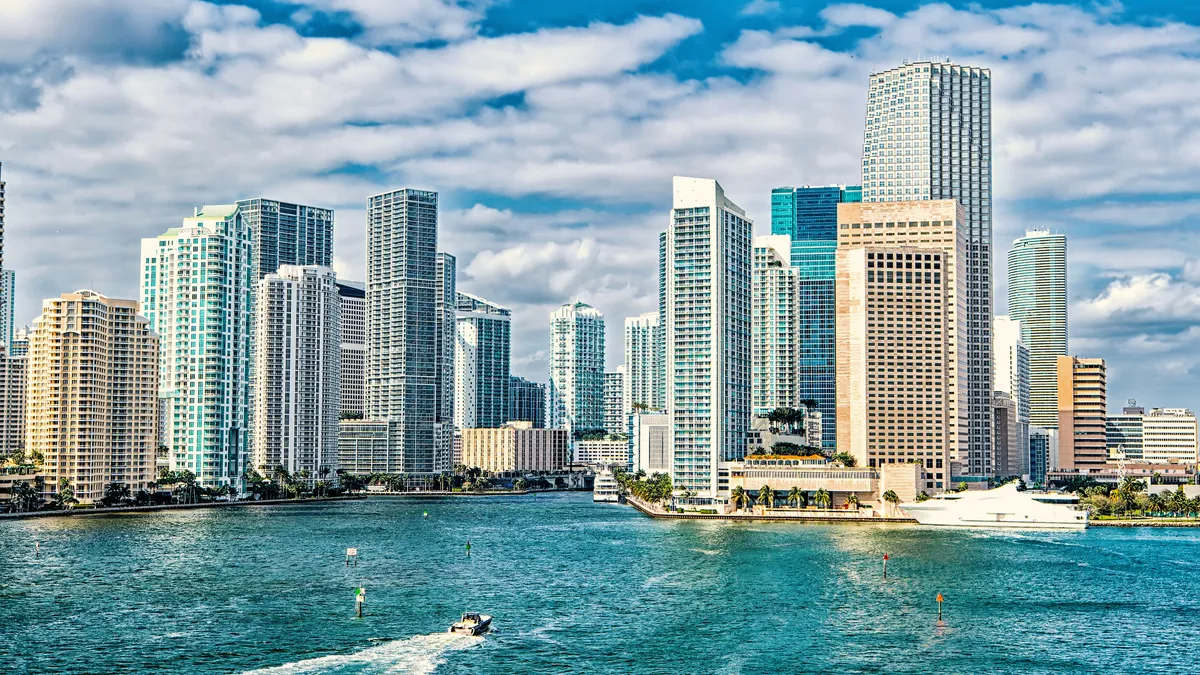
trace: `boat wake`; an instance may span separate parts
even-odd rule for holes
[[[389,641],[351,654],[337,654],[298,661],[277,666],[247,671],[241,675],[321,675],[344,674],[349,675],[384,674],[427,675],[433,673],[443,661],[447,653],[468,648],[479,643],[483,638],[440,632],[427,635],[421,635],[401,640]]]

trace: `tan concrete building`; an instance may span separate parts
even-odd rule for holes
[[[838,449],[852,454],[860,466],[871,467],[919,462],[925,469],[926,479],[922,489],[932,492],[949,488],[952,443],[961,426],[953,418],[949,339],[950,323],[947,256],[941,249],[859,245],[843,248],[839,245],[836,257],[836,344],[838,416],[837,425]]]
[[[43,313],[35,321],[29,344],[28,394],[26,416],[26,451],[42,453],[45,459],[43,466],[47,496],[57,491],[59,478],[67,478],[81,503],[99,501],[108,483],[124,483],[134,492],[148,488],[154,477],[156,441],[159,341],[148,320],[138,314],[138,301],[113,299],[86,289],[43,301]]]
[[[25,446],[25,416],[27,389],[27,355],[13,356],[0,348],[0,455],[6,455]]]
[[[820,455],[805,456],[768,455],[764,456],[748,456],[744,460],[728,464],[730,492],[737,486],[755,495],[766,485],[776,492],[776,503],[785,502],[787,493],[794,487],[808,493],[810,499],[817,490],[824,489],[831,494],[831,508],[842,508],[853,493],[861,506],[872,506],[881,513],[887,514],[889,509],[883,503],[882,494],[889,490],[895,491],[902,501],[912,501],[924,488],[926,476],[923,467],[917,463],[887,464],[881,467],[846,467],[834,463]]]
[[[530,421],[513,421],[499,428],[462,429],[462,463],[468,467],[475,467],[492,472],[519,471],[557,471],[571,463],[571,456],[567,429],[535,429]]]
[[[1058,464],[1053,468],[1072,469],[1103,466],[1107,460],[1106,437],[1106,377],[1105,360],[1098,358],[1084,358],[1072,356],[1059,356],[1057,360],[1057,390],[1059,433]]]
[[[968,293],[967,282],[966,263],[969,246],[967,220],[963,207],[956,200],[948,200],[845,203],[838,205],[838,249],[868,246],[897,246],[940,250],[944,255],[947,350],[945,393],[949,412],[950,426],[945,437],[948,456],[966,475],[991,475],[991,405],[992,389],[990,331],[992,318],[990,310],[972,315],[968,314]]]

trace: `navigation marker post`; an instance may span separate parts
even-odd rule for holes
[[[943,595],[939,592],[936,597],[936,600],[938,604],[938,614],[937,625],[941,626],[944,625],[942,617],[943,617],[943,609],[942,605],[944,600]]]
[[[883,556],[883,573],[882,575],[883,579],[887,579],[887,564],[889,559],[889,555],[885,552]]]
[[[351,559],[355,560],[354,561],[354,566],[357,567],[358,552],[357,548],[346,548],[346,558],[345,565],[349,567]]]
[[[363,614],[363,607],[365,603],[365,587],[360,586],[355,591],[355,600],[356,618],[362,618]]]

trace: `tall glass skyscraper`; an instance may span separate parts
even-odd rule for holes
[[[920,61],[870,75],[862,160],[863,202],[893,202],[956,199],[963,207],[966,217],[968,247],[964,269],[967,284],[966,313],[967,343],[961,351],[962,367],[967,369],[966,414],[968,438],[956,457],[965,472],[974,473],[978,467],[989,466],[992,441],[992,250],[990,99],[991,70],[945,62]]]
[[[455,369],[454,424],[460,428],[498,428],[511,419],[509,408],[511,337],[511,311],[507,308],[467,293],[457,292],[457,332],[455,352]]]
[[[1030,424],[1042,428],[1058,428],[1057,357],[1067,355],[1067,313],[1066,236],[1045,230],[1032,230],[1016,240],[1008,254],[1008,305],[1011,318],[1021,322],[1021,338],[1028,350],[1030,366],[1029,411]]]
[[[797,383],[797,399],[801,406],[806,402],[815,402],[822,421],[821,435],[823,449],[835,449],[837,437],[835,339],[835,257],[837,246],[837,204],[861,202],[863,191],[860,186],[830,185],[776,188],[772,190],[772,234],[790,236],[792,240],[791,263],[797,273],[797,317],[799,361]]]
[[[548,391],[547,428],[564,428],[573,432],[600,430],[605,428],[604,403],[605,327],[604,316],[597,310],[582,301],[563,305],[550,315],[549,356],[550,375]]]
[[[438,193],[404,188],[367,198],[367,419],[387,423],[389,454],[400,472],[410,474],[432,474],[436,469],[435,421],[439,405],[437,397],[439,372],[438,346],[437,263]]]
[[[252,253],[255,281],[275,272],[283,265],[313,265],[332,267],[332,253],[334,213],[329,209],[295,204],[260,198],[238,200],[237,204],[252,238]]]
[[[718,463],[744,458],[751,413],[751,320],[752,224],[741,208],[727,198],[716,180],[675,176],[673,180],[673,208],[665,247],[668,275],[666,299],[667,403],[671,416],[673,440],[672,481],[678,488],[695,491],[700,498],[715,498],[720,488]]]

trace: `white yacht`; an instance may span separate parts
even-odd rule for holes
[[[940,494],[922,502],[900,503],[901,508],[922,525],[997,528],[1060,529],[1082,530],[1088,526],[1087,511],[1078,510],[1068,503],[1053,503],[1049,500],[1038,498],[1046,496],[1018,491],[1015,482],[990,490]]]
[[[606,467],[597,473],[594,481],[593,502],[603,502],[614,503],[619,501],[618,485],[611,469]]]

